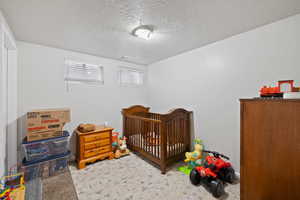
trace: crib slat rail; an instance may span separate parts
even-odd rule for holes
[[[166,173],[166,168],[179,160],[183,159],[186,151],[189,151],[190,147],[190,112],[183,109],[177,109],[165,114],[151,113],[149,108],[138,105],[123,109],[122,111],[123,119],[123,134],[128,138],[127,142],[128,148],[146,158],[159,166],[163,174]]]
[[[144,120],[142,121],[150,122],[161,123],[161,120],[152,119],[144,117],[137,116],[133,115],[128,115],[126,116],[133,119]]]

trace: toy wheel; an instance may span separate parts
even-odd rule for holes
[[[193,185],[199,185],[201,181],[201,177],[198,171],[197,171],[194,167],[190,173],[190,180]]]
[[[224,186],[222,182],[219,180],[213,180],[211,183],[211,192],[214,197],[218,198],[222,196],[225,192],[224,190]]]
[[[235,176],[235,172],[233,168],[231,167],[223,169],[220,175],[220,178],[224,181],[229,183],[233,183],[236,177]]]

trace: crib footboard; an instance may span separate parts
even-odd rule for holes
[[[166,173],[166,168],[175,162],[184,158],[185,151],[189,151],[190,143],[190,112],[183,109],[177,109],[165,115],[154,113],[150,113],[148,108],[141,106],[133,106],[122,111],[123,117],[123,133],[127,138],[127,142],[128,148],[135,152],[137,152],[144,157],[160,166],[162,173]]]
[[[162,171],[165,171],[167,167],[179,161],[179,160],[183,160],[185,156],[185,152],[190,151],[190,145],[191,139],[190,126],[191,112],[187,111],[184,109],[176,109],[162,117],[162,129],[163,127],[162,134],[163,141],[161,147],[163,150],[163,154],[162,159],[164,160],[162,168]]]

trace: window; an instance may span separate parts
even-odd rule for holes
[[[138,86],[143,85],[144,79],[144,72],[136,69],[121,67],[119,74],[120,85],[131,86]]]
[[[89,64],[67,60],[66,59],[65,67],[66,65],[65,76],[65,81],[72,82],[86,83],[97,84],[104,84],[103,69],[104,68],[98,65]]]

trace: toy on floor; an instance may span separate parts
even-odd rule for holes
[[[263,97],[283,97],[284,93],[295,92],[300,92],[300,87],[294,87],[294,80],[285,80],[283,81],[278,81],[278,85],[275,87],[269,87],[265,86],[261,88],[260,92],[260,96]]]
[[[118,147],[119,145],[119,141],[118,143],[119,139],[119,133],[117,132],[113,132],[112,135],[112,146],[114,147]]]
[[[11,200],[10,196],[12,189],[9,188],[4,190],[0,193],[0,200]]]
[[[203,145],[201,140],[199,139],[195,139],[194,142],[194,151],[192,152],[186,152],[185,155],[186,159],[184,161],[193,167],[195,167],[201,165],[202,161],[202,155]]]
[[[201,184],[205,187],[212,193],[214,197],[218,198],[224,194],[224,184],[223,182],[233,183],[235,179],[235,172],[230,163],[222,159],[223,158],[229,161],[228,157],[217,152],[211,151],[202,151],[209,154],[206,158],[205,161],[204,166],[198,166],[193,169],[190,174],[190,180],[193,185],[197,185]],[[212,154],[214,155],[209,155]]]
[[[25,190],[24,179],[24,175],[22,174],[17,174],[13,175],[4,177],[0,180],[0,200],[24,200],[25,196]]]
[[[179,172],[180,171],[184,173],[184,174],[189,175],[193,168],[197,166],[201,166],[202,162],[202,155],[203,145],[202,140],[198,139],[195,139],[194,142],[194,152],[186,152],[185,157],[186,155],[186,159],[184,160],[187,164],[188,165],[181,166],[177,168]]]
[[[113,152],[115,152],[116,151],[118,146],[120,145],[118,145],[119,137],[119,133],[117,132],[112,132],[112,144]]]
[[[119,158],[126,155],[129,155],[130,151],[128,150],[126,142],[127,139],[124,135],[123,139],[119,139],[118,146],[114,154],[115,156],[113,157],[118,158]]]

